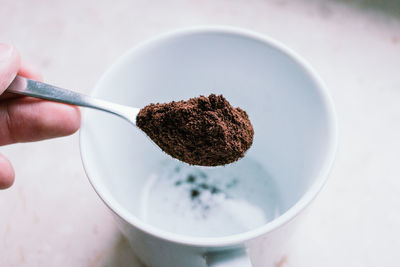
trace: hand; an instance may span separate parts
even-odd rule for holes
[[[78,108],[74,106],[41,100],[28,97],[24,97],[4,92],[17,74],[33,79],[41,81],[42,79],[41,75],[31,67],[21,62],[19,54],[17,50],[11,46],[0,43],[0,145],[4,145],[21,142],[28,142],[69,135],[77,131],[80,126],[80,113]],[[9,187],[13,184],[15,174],[12,166],[8,159],[0,154],[0,189],[4,189]]]

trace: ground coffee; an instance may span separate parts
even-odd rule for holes
[[[253,128],[245,111],[239,108],[232,107],[228,101],[221,95],[212,94],[208,97],[202,96],[185,101],[151,104],[141,109],[137,117],[137,126],[141,129],[165,152],[175,158],[193,165],[210,166],[224,165],[235,161],[242,157],[252,144],[254,132]]]

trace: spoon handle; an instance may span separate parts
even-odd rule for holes
[[[136,116],[140,109],[109,102],[104,100],[98,99],[79,93],[40,82],[28,79],[17,75],[6,91],[9,92],[33,97],[80,106],[92,108],[112,113],[126,119],[135,125],[136,120]]]

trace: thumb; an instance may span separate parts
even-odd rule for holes
[[[20,57],[18,51],[12,46],[5,44],[0,43],[0,94],[2,94],[7,88],[11,83],[15,77],[19,69],[20,65]]]
[[[11,164],[7,158],[0,154],[0,189],[5,189],[9,187],[13,184],[15,175],[14,172],[14,170]]]

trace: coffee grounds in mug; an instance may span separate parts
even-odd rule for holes
[[[237,178],[235,177],[228,179],[228,183],[224,184],[217,184],[211,180],[209,178],[204,172],[200,171],[195,173],[190,173],[174,181],[173,185],[187,191],[188,197],[191,201],[191,207],[199,212],[200,212],[201,218],[206,219],[209,215],[210,210],[216,207],[225,199],[232,198],[228,193],[233,187],[237,186],[238,182]]]
[[[221,95],[212,94],[207,97],[203,96],[192,98],[187,101],[180,101],[176,102],[151,104],[142,108],[137,116],[136,124],[142,130],[165,152],[173,157],[185,162],[193,165],[212,166],[224,165],[235,161],[243,157],[252,144],[254,134],[254,130],[246,112],[239,108],[232,107],[228,101]]]

